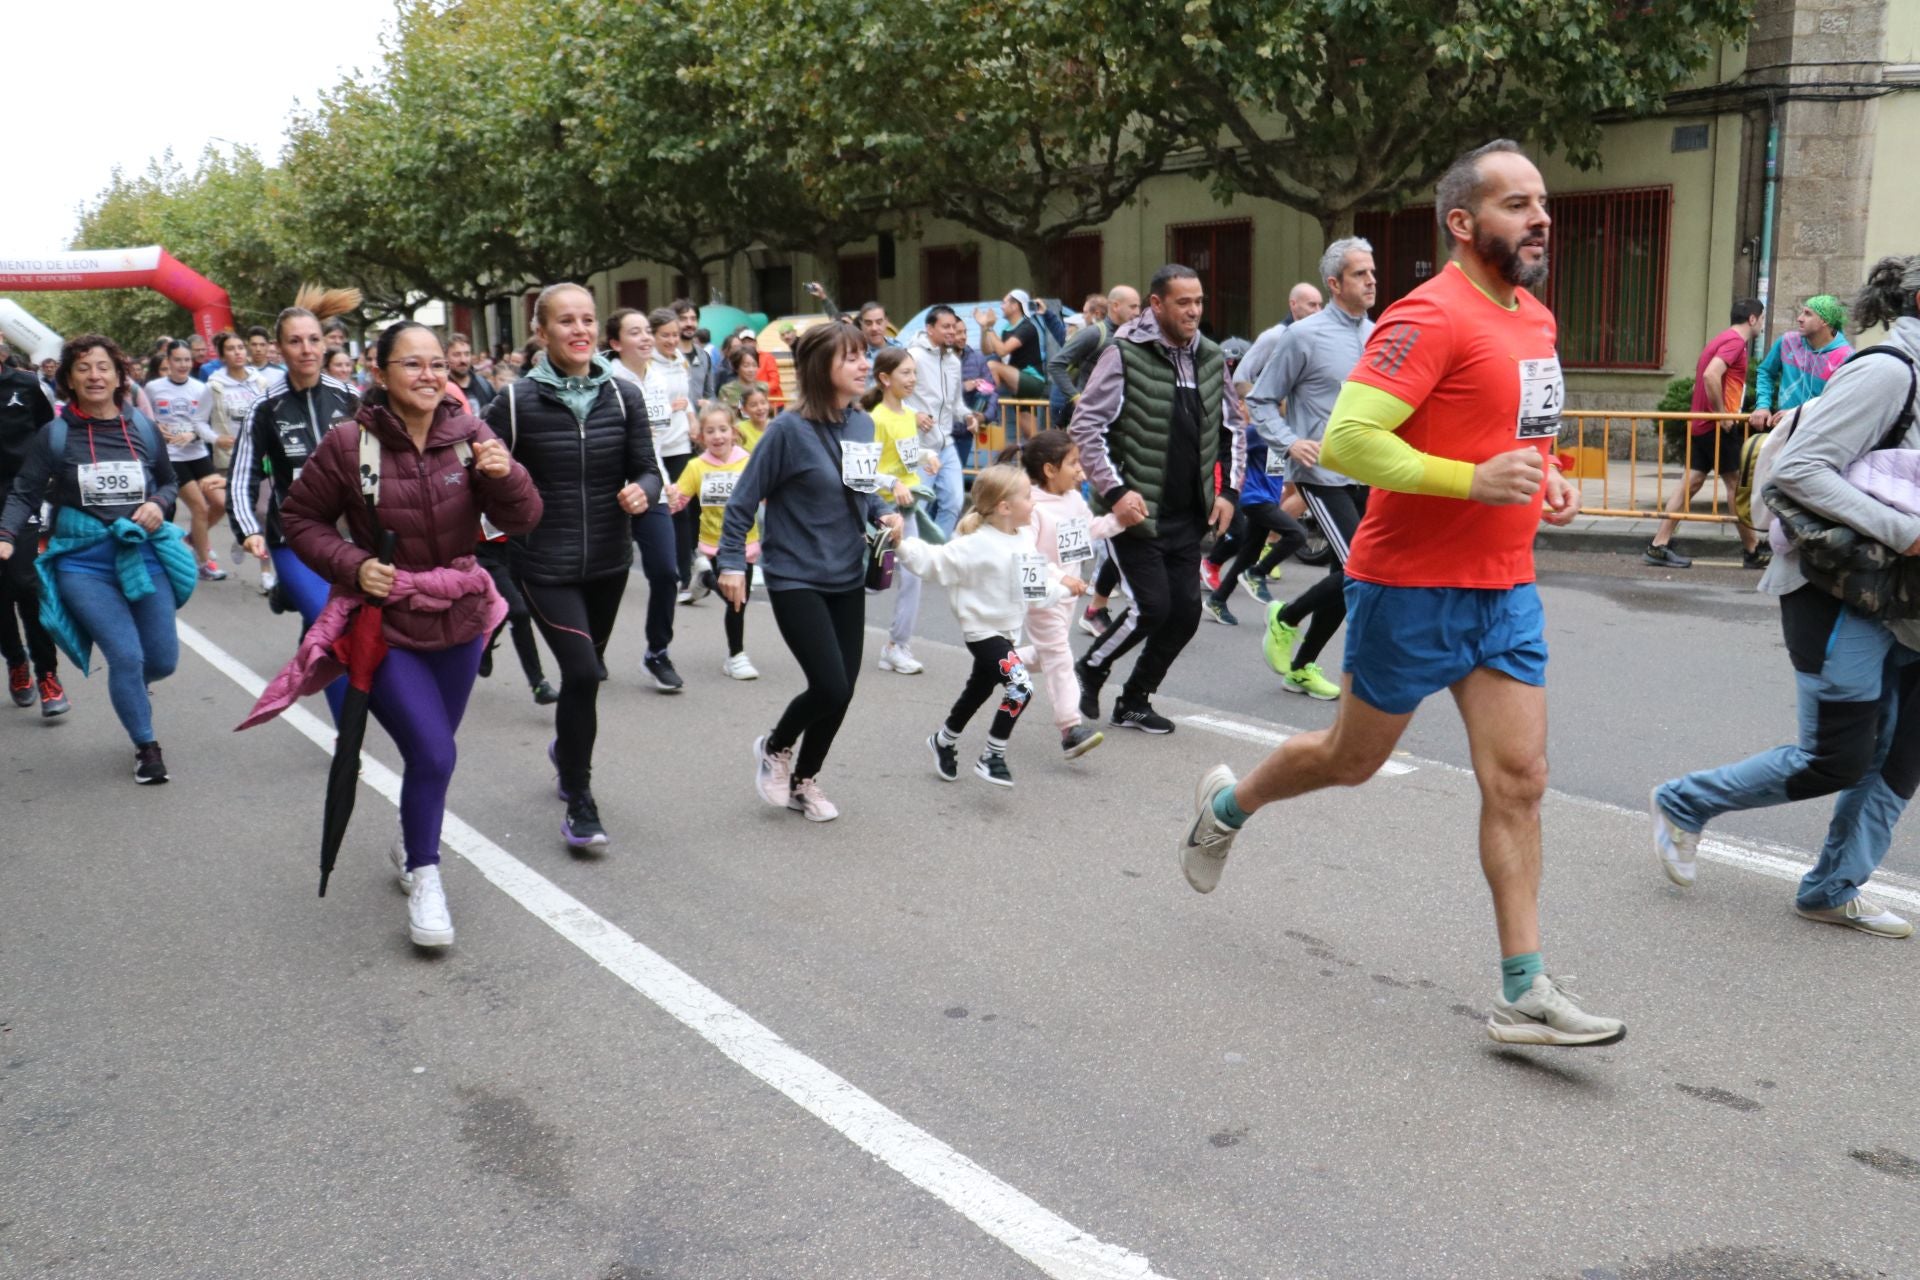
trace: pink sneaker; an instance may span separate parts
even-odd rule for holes
[[[827,822],[836,819],[840,813],[821,791],[814,779],[795,780],[787,804],[788,809],[802,813],[810,822]]]
[[[770,752],[766,749],[767,735],[763,735],[754,742],[753,749],[756,766],[756,790],[765,803],[779,807],[787,807],[791,793],[791,775],[793,752],[791,748],[783,751]]]

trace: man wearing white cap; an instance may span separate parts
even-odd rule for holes
[[[1038,400],[1046,396],[1044,338],[1036,317],[1045,309],[1044,301],[1036,303],[1024,289],[1013,289],[1002,300],[1002,311],[1009,328],[1005,334],[996,333],[991,309],[983,307],[976,310],[975,319],[979,326],[981,350],[991,358],[990,365],[1003,394],[1019,399]]]

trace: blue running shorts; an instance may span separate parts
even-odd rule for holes
[[[1368,704],[1390,714],[1410,714],[1427,696],[1452,686],[1478,667],[1493,669],[1527,684],[1544,687],[1548,654],[1544,633],[1544,616],[1536,585],[1529,583],[1506,589],[1387,586],[1348,578],[1344,590],[1348,609],[1345,666],[1355,694]]]

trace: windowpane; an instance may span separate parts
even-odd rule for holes
[[[1098,233],[1065,237],[1050,248],[1049,278],[1046,284],[1047,296],[1057,297],[1068,308],[1078,309],[1082,301],[1090,294],[1105,292],[1101,280],[1102,256],[1102,238]]]
[[[1192,268],[1198,275],[1207,296],[1201,330],[1217,343],[1231,336],[1252,336],[1251,266],[1252,252],[1252,222],[1248,220],[1168,227],[1169,259]]]

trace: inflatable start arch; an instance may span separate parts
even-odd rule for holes
[[[55,291],[144,287],[153,289],[192,313],[195,329],[210,342],[218,331],[232,328],[234,323],[228,292],[186,266],[157,245],[134,248],[86,250],[19,258],[0,257],[0,290]]]

